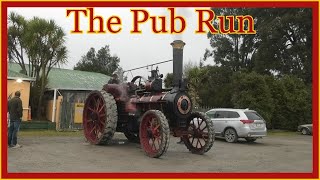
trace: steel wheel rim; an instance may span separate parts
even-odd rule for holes
[[[305,135],[307,134],[307,131],[304,127],[302,130],[302,134]]]
[[[229,141],[233,141],[235,137],[235,133],[231,130],[227,130],[225,134],[226,139]]]
[[[103,136],[105,128],[105,124],[106,112],[105,104],[103,96],[99,93],[95,92],[90,95],[89,96],[85,104],[83,114],[84,120],[83,118],[84,133],[86,138],[91,142],[97,144]]]
[[[163,138],[160,119],[158,119],[156,115],[152,114],[147,114],[142,121],[140,132],[141,132],[141,143],[143,146],[147,154],[153,155],[155,154],[161,149]]]
[[[191,146],[192,145],[194,148],[198,149],[202,149],[205,146],[208,141],[208,129],[207,122],[200,117],[195,117],[190,121],[188,129],[188,135],[187,140]]]

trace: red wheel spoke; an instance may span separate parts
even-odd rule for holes
[[[148,122],[147,127],[148,129],[152,129],[152,125],[151,122]]]
[[[100,105],[101,98],[100,100],[100,98],[96,101],[96,105],[95,103],[96,107],[95,110],[98,112]]]
[[[201,147],[203,146],[199,138],[198,140]]]
[[[202,137],[208,137],[208,132],[203,132],[202,135]]]
[[[99,131],[97,130],[96,129],[95,134],[96,138],[99,138]]]
[[[99,121],[103,126],[104,127],[105,126],[105,122],[101,121]]]
[[[201,123],[199,125],[200,128],[201,124],[205,121],[201,119]],[[199,122],[199,121],[198,120],[198,122]]]
[[[207,128],[207,124],[205,127],[200,130],[202,131]]]
[[[160,126],[161,125],[157,125],[153,130],[153,131],[157,130]]]
[[[86,121],[87,124],[93,122],[93,121],[94,120],[90,119]]]
[[[199,139],[197,138],[196,146],[194,147],[198,147]]]
[[[92,111],[90,112],[95,112],[95,110],[89,107],[88,106],[88,110]]]
[[[92,134],[96,127],[95,123],[92,129],[89,134]]]
[[[154,142],[155,139],[151,139],[152,141],[152,150],[156,150],[155,144],[155,140]]]
[[[104,103],[98,111],[100,114],[101,110],[105,107],[105,105]]]
[[[192,136],[192,140],[191,144],[193,144],[195,138],[196,137]]]
[[[95,106],[97,103],[96,98],[92,98],[93,100],[93,105]]]
[[[157,138],[158,144],[159,146],[161,143],[160,138]]]

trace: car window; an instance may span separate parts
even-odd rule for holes
[[[240,116],[237,112],[231,111],[228,113],[228,118],[239,118]]]
[[[215,111],[210,111],[205,114],[210,118],[214,118]]]
[[[228,116],[228,111],[218,111],[214,114],[214,118],[227,118]]]
[[[255,120],[263,120],[263,118],[256,112],[244,112],[248,119]]]

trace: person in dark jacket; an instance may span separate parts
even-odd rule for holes
[[[8,105],[8,109],[10,118],[10,122],[8,136],[8,146],[13,148],[17,148],[22,147],[18,144],[17,143],[17,135],[19,130],[22,117],[22,111],[23,113],[22,104],[22,100],[20,99],[20,95],[21,95],[20,91],[16,91],[15,94],[15,96],[11,99],[9,100]]]
[[[119,78],[117,74],[113,73],[112,75],[112,79],[111,77],[110,80],[109,79],[108,84],[119,84],[120,82]]]

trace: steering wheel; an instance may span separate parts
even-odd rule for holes
[[[145,87],[146,79],[141,76],[136,76],[131,80],[131,84],[132,83],[137,86],[138,89],[144,89]]]

